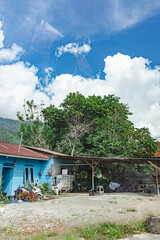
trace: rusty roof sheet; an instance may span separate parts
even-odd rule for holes
[[[156,157],[160,157],[160,142],[158,142],[158,150],[155,155]]]
[[[32,158],[40,160],[49,160],[50,157],[46,154],[37,152],[31,149],[26,148],[22,146],[21,145],[20,150],[18,153],[19,145],[17,144],[8,143],[4,142],[0,142],[0,155],[14,156],[21,157]]]
[[[26,146],[24,147],[31,149],[32,149],[39,152],[45,153],[51,155],[52,155],[56,158],[63,159],[71,160],[71,161],[75,160],[91,162],[91,161],[100,162],[106,162],[111,163],[115,162],[120,163],[128,163],[137,164],[141,164],[146,163],[147,165],[149,160],[150,161],[155,164],[158,165],[160,165],[160,160],[159,156],[157,156],[154,158],[138,158],[120,157],[98,157],[80,156],[72,156],[60,153],[54,151],[48,150],[41,148]]]
[[[23,146],[29,149],[36,150],[34,151],[42,152],[47,154],[62,157],[60,156],[64,157],[67,156],[65,157],[69,157],[71,156],[61,153],[57,152],[50,150],[49,150],[42,148],[27,146],[26,146],[25,145]]]

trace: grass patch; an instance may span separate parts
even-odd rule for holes
[[[86,227],[81,230],[82,234],[82,237],[86,239],[96,239],[97,234],[98,230],[96,227],[92,226],[88,226]]]
[[[117,201],[108,201],[108,203],[118,204],[117,203]]]
[[[74,235],[70,233],[69,233],[65,234],[65,235],[63,239],[66,240],[77,240],[77,236]]]
[[[116,239],[125,237],[132,234],[144,232],[146,231],[145,224],[144,222],[136,222],[138,223],[122,224],[108,223],[100,224],[98,231],[99,234],[104,234],[102,235],[108,238],[106,239]]]
[[[137,200],[143,201],[143,199],[141,198],[137,198]]]
[[[88,212],[96,212],[96,210],[92,209]]]
[[[3,238],[5,240],[11,239],[18,240],[71,240],[83,239],[88,240],[103,240],[101,239],[114,240],[126,237],[133,234],[139,234],[143,232],[146,232],[145,221],[141,221],[139,222],[133,222],[126,224],[120,224],[108,222],[99,224],[97,225],[90,225],[82,228],[78,228],[74,227],[71,229],[67,230],[67,234],[65,228],[62,233],[62,231],[58,232],[54,232],[32,233],[23,233],[21,232],[17,234],[17,233],[12,230],[12,228],[4,229],[3,233],[5,233]],[[2,233],[1,230],[0,233]]]
[[[130,212],[136,212],[138,211],[134,208],[129,208],[125,211]]]
[[[118,212],[121,214],[126,214],[126,212],[121,210]]]
[[[129,235],[141,233],[146,231],[145,222],[146,221],[142,221],[140,222],[134,222],[127,224],[108,223],[104,223],[100,224],[97,226],[89,226],[85,228],[80,230],[81,234],[80,237],[90,240],[93,239],[102,239],[113,240],[121,238],[123,238]]]

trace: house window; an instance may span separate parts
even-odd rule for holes
[[[29,181],[28,176],[28,168],[25,168],[25,176],[26,176],[25,180],[28,181]]]
[[[30,166],[26,166],[25,169],[25,174],[24,178],[25,180],[24,185],[26,182],[33,183],[34,183],[34,176],[33,165],[32,167]]]
[[[34,180],[33,173],[33,168],[30,168],[31,177],[31,181],[33,184]]]

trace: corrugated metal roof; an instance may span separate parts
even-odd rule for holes
[[[60,156],[64,157],[67,156],[65,157],[70,157],[70,156],[65,154],[53,151],[41,148],[36,147],[26,146],[24,144],[24,147],[34,150],[39,151],[37,152],[42,152],[47,154],[62,157]]]
[[[36,151],[44,153],[53,155],[56,158],[61,159],[65,159],[73,161],[74,160],[85,161],[89,162],[93,161],[98,162],[115,163],[113,162],[122,163],[126,163],[139,164],[148,163],[148,161],[150,161],[158,166],[160,164],[160,160],[159,156],[157,156],[154,158],[138,158],[120,157],[97,157],[79,156],[72,156],[60,153],[54,151],[48,150],[41,148],[26,146],[24,147],[31,149],[32,149]]]
[[[19,145],[17,144],[8,143],[4,142],[0,142],[0,155],[14,156],[21,157],[32,158],[42,160],[49,160],[50,156],[49,156],[46,154],[40,153],[31,149],[26,148],[22,146],[21,145],[20,150],[18,153]]]

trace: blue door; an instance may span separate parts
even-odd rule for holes
[[[12,186],[13,172],[13,168],[5,167],[3,167],[2,176],[2,192],[6,192],[8,194],[6,195],[11,195],[12,193]]]

